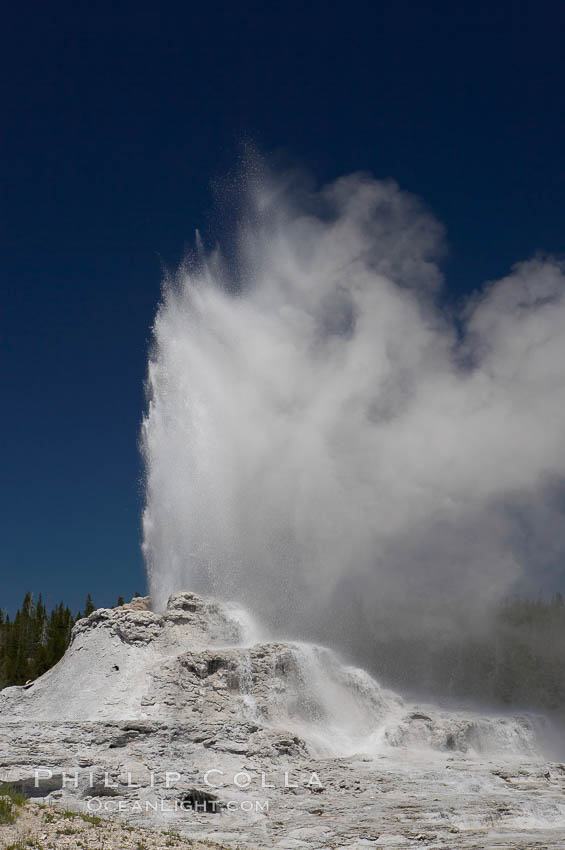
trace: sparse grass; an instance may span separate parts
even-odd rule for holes
[[[7,783],[2,783],[0,786],[0,797],[7,797],[10,799],[11,803],[17,806],[21,806],[25,805],[26,801],[26,797],[19,791],[11,785]]]
[[[90,813],[71,810],[64,810],[59,812],[61,818],[74,819],[80,819],[85,822],[98,827],[102,822],[102,819],[96,815]],[[55,812],[45,813],[44,818],[47,823],[52,823],[56,820]]]
[[[35,848],[35,850],[42,850],[42,845],[36,837],[31,834],[29,834],[20,838],[15,842],[5,847],[5,850],[28,850],[28,848]]]
[[[79,812],[77,816],[87,823],[97,826],[102,823],[102,819],[94,814],[89,813]]]
[[[154,846],[165,850],[190,850],[196,845],[192,839],[173,828],[155,835],[153,829],[148,831],[142,827],[129,824],[109,824],[106,819],[85,811],[63,810],[56,807],[36,805],[32,803],[26,806],[26,815],[22,814],[20,825],[25,821],[26,833],[10,837],[15,842],[7,847],[0,842],[0,846],[5,850],[56,850],[62,846],[79,850],[88,850],[93,839],[96,846],[113,846],[119,849],[126,845],[137,850],[148,850]],[[228,850],[223,845],[213,841],[197,841],[198,846],[205,845],[201,850]],[[4,797],[0,799],[14,818],[9,823],[15,822],[17,815],[16,807],[12,802],[10,797]],[[100,831],[92,829],[92,827],[100,827]],[[87,823],[91,828],[84,828]]]
[[[57,836],[64,835],[72,835],[77,834],[78,830],[70,826],[67,826],[62,829],[57,830]]]
[[[178,831],[171,829],[165,832],[165,847],[175,847],[181,844],[191,847],[194,843],[192,839],[186,836],[181,835]],[[208,843],[219,850],[223,850],[222,846],[218,845],[214,842],[201,841],[201,843]]]
[[[0,799],[0,824],[9,824],[14,823],[16,819],[16,815],[15,811],[11,801],[4,797]]]

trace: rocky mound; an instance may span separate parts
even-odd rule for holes
[[[13,719],[34,717],[41,720],[64,720],[135,719],[147,717],[155,713],[144,706],[144,701],[152,686],[155,671],[184,651],[198,651],[217,645],[234,645],[246,642],[245,622],[238,622],[236,609],[231,610],[211,600],[205,600],[192,593],[182,592],[171,595],[165,614],[157,614],[149,610],[149,598],[135,598],[131,603],[112,609],[99,609],[76,623],[73,629],[70,645],[62,660],[30,686],[5,688],[0,694],[0,716]]]
[[[339,808],[338,822],[346,823],[360,815],[342,808],[354,764],[358,779],[352,788],[377,804],[369,789],[391,760],[414,780],[415,765],[450,759],[537,759],[536,723],[529,717],[492,717],[409,705],[362,670],[344,665],[330,650],[310,644],[270,642],[260,638],[248,616],[241,609],[183,591],[172,595],[163,614],[150,611],[148,599],[137,599],[116,609],[99,609],[75,625],[68,651],[55,667],[29,686],[8,688],[0,693],[0,762],[7,777],[33,796],[51,800],[64,798],[68,806],[101,799],[140,807],[124,811],[131,817],[159,816],[188,832],[218,838],[229,833],[238,844],[277,844],[272,815],[253,807],[265,803],[281,817],[297,806],[308,824],[318,806],[311,799],[320,794]],[[151,808],[158,798],[174,808],[158,814]],[[175,808],[179,803],[192,806],[190,820]],[[242,788],[233,777],[249,776],[249,783]],[[222,814],[212,827],[210,814]]]

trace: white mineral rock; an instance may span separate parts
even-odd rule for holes
[[[70,646],[58,664],[30,686],[5,688],[0,694],[0,764],[6,777],[34,796],[114,815],[121,804],[123,818],[162,822],[188,835],[246,847],[486,847],[527,848],[537,841],[554,848],[565,846],[565,767],[547,760],[542,748],[543,723],[537,718],[453,712],[409,704],[361,670],[344,665],[331,650],[308,644],[265,641],[242,610],[186,592],[173,593],[163,615],[149,611],[149,599],[138,599],[114,609],[99,609],[75,625]]]

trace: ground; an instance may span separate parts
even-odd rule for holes
[[[27,801],[11,805],[14,822],[0,825],[0,847],[4,850],[88,850],[169,850],[222,850],[222,845],[212,841],[195,841],[171,831],[154,830],[137,826],[133,827],[123,823]]]

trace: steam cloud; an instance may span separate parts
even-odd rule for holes
[[[442,229],[417,200],[394,185],[355,173],[314,192],[296,180],[264,174],[249,179],[230,264],[218,250],[186,263],[166,285],[156,319],[148,375],[148,407],[142,430],[147,492],[143,543],[153,601],[159,609],[171,592],[181,587],[241,600],[276,628],[314,633],[351,628],[381,611],[434,599],[464,599],[475,609],[521,585],[552,588],[565,551],[564,497],[565,453],[565,281],[563,265],[551,259],[534,259],[516,265],[509,276],[476,292],[455,312],[440,306]]]

